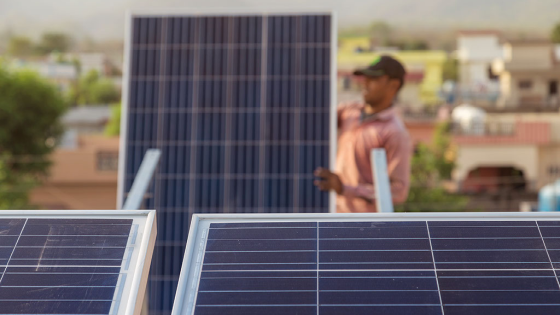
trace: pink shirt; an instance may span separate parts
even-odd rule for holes
[[[409,135],[403,123],[396,115],[394,107],[387,109],[361,122],[361,111],[364,105],[360,103],[355,102],[342,104],[338,110],[338,125],[339,131],[336,170],[344,186],[342,195],[337,196],[337,212],[377,212],[375,204],[375,194],[370,156],[372,148],[385,148],[387,156],[388,172],[391,188],[393,203],[398,204],[406,201],[408,194],[410,179],[410,164],[412,152],[412,147]]]

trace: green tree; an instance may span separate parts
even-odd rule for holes
[[[451,124],[447,122],[438,124],[434,133],[432,146],[428,146],[424,144],[419,144],[416,148],[411,163],[411,180],[409,196],[405,204],[395,207],[397,211],[464,211],[468,200],[466,197],[449,193],[443,188],[442,180],[450,179],[452,171],[455,166],[455,162],[452,157]]]
[[[28,197],[30,190],[38,184],[47,175],[51,163],[49,157],[57,140],[63,131],[60,119],[66,109],[62,98],[57,89],[37,74],[29,71],[9,71],[0,65],[0,127],[0,181],[0,209],[24,209],[33,207],[29,203]]]
[[[119,92],[111,80],[107,79],[100,79],[89,87],[89,91],[91,100],[91,104],[110,104],[120,100],[120,94]]]
[[[384,21],[378,20],[380,21],[375,21],[370,24],[369,28],[370,32],[370,36],[380,45],[387,45],[390,39],[390,37],[393,31],[392,27],[386,22]]]
[[[119,136],[120,134],[121,111],[121,104],[116,104],[112,106],[112,113],[111,118],[107,125],[105,129],[105,135],[110,136]]]
[[[451,179],[452,172],[455,166],[455,162],[452,157],[453,153],[451,133],[451,122],[442,122],[437,125],[434,133],[433,144],[433,151],[435,159],[434,164],[438,174],[439,178],[444,180]]]
[[[14,57],[27,57],[33,54],[34,46],[33,42],[29,38],[25,37],[12,37],[9,41],[7,50],[8,54]]]
[[[73,105],[94,104],[108,104],[120,101],[120,93],[113,83],[110,79],[100,77],[96,70],[91,70],[80,78],[71,88],[68,95],[69,102]]]
[[[551,40],[553,43],[560,44],[560,22],[556,24],[551,33]]]
[[[71,45],[71,40],[69,36],[65,34],[61,33],[44,33],[41,38],[40,42],[37,47],[37,51],[41,54],[45,55],[54,52],[58,52],[62,53],[68,51]]]
[[[409,194],[407,201],[403,204],[395,206],[395,210],[399,212],[435,212],[464,211],[468,199],[465,197],[449,193],[443,188],[438,175],[437,162],[438,159],[431,148],[423,144],[419,144],[416,149],[411,162],[411,180]]]
[[[454,58],[448,58],[445,62],[443,66],[443,72],[442,76],[444,81],[448,80],[453,81],[458,81],[459,71],[459,67],[458,60]]]

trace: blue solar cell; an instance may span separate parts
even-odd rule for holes
[[[439,305],[440,303],[439,294],[437,290],[427,291],[409,291],[405,292],[399,291],[386,291],[380,290],[380,291],[328,292],[321,292],[319,303],[324,306],[327,305],[366,305],[389,304],[397,305],[420,304],[426,304]]]
[[[247,239],[251,240],[258,239],[278,239],[282,240],[297,239],[316,239],[317,235],[317,228],[280,228],[276,229],[260,228],[249,228],[245,229],[239,228],[241,229],[210,229],[208,236],[209,239],[233,239],[238,240]]]
[[[511,290],[558,290],[558,283],[555,277],[522,277],[500,278],[495,278],[490,275],[487,277],[476,278],[472,277],[456,278],[438,277],[438,282],[441,290],[444,291],[453,290],[458,291],[463,290],[467,291],[476,290],[502,290],[506,291]]]
[[[560,291],[495,291],[490,290],[486,291],[441,291],[442,299],[446,301],[446,304],[499,304],[508,305],[523,304],[527,305],[536,304],[555,304],[560,305]]]
[[[497,239],[488,238],[484,239],[432,239],[431,242],[434,250],[470,250],[505,249],[544,249],[544,247],[542,239],[532,238],[525,238]]]
[[[380,314],[403,315],[441,315],[442,313],[441,307],[439,305],[435,306],[321,306],[318,312],[322,315],[337,315],[344,314],[363,315]],[[445,314],[450,314],[446,312]]]
[[[241,278],[237,277],[233,278],[203,279],[200,280],[199,291],[252,291],[256,290],[263,291],[271,290],[276,291],[294,291],[292,290],[307,291],[317,291],[317,282],[316,278],[290,278],[289,276],[278,279],[269,279],[257,277],[245,278]]]
[[[109,314],[112,303],[112,301],[2,301],[2,306],[0,309],[0,314]]]
[[[0,249],[0,292],[0,314],[108,314],[114,299],[114,292],[120,276],[120,269],[133,220],[109,219],[19,219],[9,221],[9,227],[0,232],[10,235],[18,235],[14,243],[13,236],[2,236],[7,242]]]
[[[469,314],[484,315],[524,315],[529,314],[550,315],[557,314],[559,305],[536,306],[514,305],[500,306],[448,306],[444,307],[445,314],[456,315],[465,315]]]
[[[112,235],[110,236],[117,235],[128,236],[130,232],[130,224],[126,225],[91,224],[85,225],[59,224],[38,224],[34,225],[29,225],[25,227],[22,235]]]
[[[186,231],[190,219],[172,218],[181,214],[231,212],[328,212],[328,194],[317,191],[313,184],[313,170],[319,166],[329,166],[329,141],[331,60],[331,15],[286,15],[178,16],[169,17],[133,17],[129,77],[127,126],[125,159],[126,173],[121,180],[124,195],[129,191],[145,151],[151,147],[161,148],[163,154],[151,195],[146,201],[146,207],[157,207],[160,231],[168,231],[168,224],[181,223]],[[163,254],[174,252],[177,245],[186,242],[186,233],[172,232],[157,237]],[[153,312],[171,310],[170,298],[155,293],[150,295],[150,307]],[[175,292],[170,281],[162,286],[155,279],[149,290]],[[169,279],[178,275],[158,266],[152,269],[152,274]],[[317,112],[302,114],[301,108],[310,108]],[[305,63],[307,59],[314,65],[310,68]]]
[[[39,290],[35,287],[10,287],[8,288],[0,287],[0,300],[19,300],[26,301],[33,300],[37,301],[48,300],[76,300],[99,301],[110,301],[113,299],[115,288],[111,287],[44,287]]]
[[[221,305],[287,305],[316,304],[317,296],[316,292],[312,291],[308,292],[274,292],[274,295],[269,292],[199,292],[197,299],[198,305],[200,307],[207,305],[212,305],[216,306]]]
[[[428,233],[426,227],[418,227],[413,226],[409,227],[385,227],[351,228],[344,229],[338,228],[320,228],[320,239],[329,239],[362,238],[428,238]]]
[[[327,240],[320,240],[319,242],[321,250],[430,250],[430,244],[428,239],[373,239],[351,240],[340,240],[331,239]]]
[[[270,306],[266,307],[250,306],[227,306],[227,315],[260,315],[264,314],[271,315],[284,315],[288,314],[307,315],[316,315],[316,306]],[[195,315],[224,315],[224,307],[214,307],[202,306],[196,310]]]
[[[125,251],[125,247],[119,248],[79,248],[57,247],[18,247],[13,252],[12,259],[52,259],[56,258],[63,259],[121,259]]]
[[[455,227],[434,227],[430,226],[430,233],[432,238],[520,238],[529,237],[540,238],[541,236],[538,228],[534,227],[463,227],[459,228]]]
[[[196,301],[195,314],[203,314],[207,311],[216,312],[217,305],[228,306],[226,314],[233,314],[245,307],[269,307],[273,305],[316,306],[314,314],[443,314],[489,314],[551,314],[552,306],[560,308],[560,289],[556,271],[551,267],[560,265],[560,251],[545,248],[543,243],[554,238],[533,238],[531,234],[540,229],[531,222],[469,222],[458,223],[446,222],[423,222],[295,222],[285,223],[211,223],[202,269],[199,291],[205,293]],[[303,294],[274,295],[267,291],[291,292],[296,291]],[[433,239],[434,232],[442,236],[446,238]],[[473,229],[481,229],[476,238]],[[302,245],[298,250],[292,246],[297,243]],[[513,305],[519,306],[524,312],[519,312]],[[297,263],[302,256],[309,259]],[[553,235],[554,223],[549,223]],[[263,240],[267,233],[272,237]],[[516,232],[522,235],[514,238]]]

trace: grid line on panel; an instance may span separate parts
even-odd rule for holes
[[[232,95],[233,83],[237,78],[229,74],[233,74],[233,47],[235,23],[234,17],[228,17],[228,40],[226,57],[227,55],[227,63],[226,61],[227,69],[225,78],[226,80],[226,101],[225,108],[232,108]],[[231,160],[231,132],[230,132],[232,120],[232,116],[231,112],[227,112],[225,122],[225,138],[224,169],[224,177],[227,177],[230,172]],[[224,191],[222,197],[224,201],[223,206],[223,212],[228,213],[230,212],[229,202],[230,186],[230,181],[224,179]]]
[[[267,75],[268,69],[267,71],[268,37],[268,26],[269,16],[262,16],[261,53],[261,69],[260,88],[261,92],[260,105],[260,131],[259,160],[259,176],[258,199],[258,213],[264,213],[264,174],[266,165],[265,164],[266,148],[263,140],[264,136],[266,121],[266,109]]]
[[[156,147],[161,150],[163,150],[162,142],[163,142],[164,115],[165,99],[165,84],[164,79],[166,75],[166,65],[165,67],[167,53],[166,49],[167,37],[167,26],[168,18],[162,18],[161,36],[162,38],[160,45],[160,66],[158,79],[159,83],[159,90],[157,112],[158,119]],[[155,173],[155,190],[156,192],[153,198],[156,205],[160,205],[161,193],[161,186],[159,166],[157,166]]]
[[[293,191],[293,198],[294,212],[299,214],[299,199],[301,194],[300,189],[300,166],[299,159],[301,147],[299,141],[301,138],[301,131],[300,127],[301,119],[301,102],[300,98],[301,92],[301,88],[300,84],[295,84],[295,99],[294,122],[295,131],[294,132],[295,139],[294,148],[294,169],[295,177],[293,183],[294,186]],[[295,21],[296,37],[296,45],[295,43],[296,53],[295,63],[296,71],[301,68],[301,47],[302,27],[301,16],[297,16]],[[316,312],[320,312],[318,308]]]
[[[320,293],[319,281],[320,261],[320,241],[319,243],[320,237],[320,226],[319,222],[316,223],[317,229],[317,244],[316,242],[317,250],[317,257],[316,255],[317,263],[317,276],[316,274],[317,280],[317,297],[316,295],[317,303],[317,315],[319,315],[320,307],[320,299],[319,301]]]
[[[267,78],[274,79],[313,79],[317,80],[322,79],[330,79],[330,75],[310,74],[296,74],[288,75],[276,74],[272,74],[267,76]],[[232,75],[234,74],[226,75],[218,75],[207,74],[198,76],[202,79],[208,80],[235,79],[242,79],[246,80],[251,79],[256,80],[261,77],[258,75]],[[167,81],[175,81],[180,80],[191,81],[193,77],[186,75],[170,75],[160,80]],[[140,82],[144,81],[148,81],[159,80],[159,75],[143,75],[141,76],[133,76],[132,78]],[[303,49],[300,47],[296,46],[296,49]]]
[[[19,235],[17,240],[13,247],[12,251],[7,261],[6,266],[6,267],[3,272],[1,277],[0,278],[0,284],[1,284],[6,272],[7,272],[8,268],[8,266],[11,260],[17,246],[22,235],[26,225],[28,221],[27,217],[22,227]]]
[[[200,61],[201,47],[195,45],[193,63],[193,93],[192,110],[191,141],[192,145],[191,147],[190,172],[192,173],[196,168],[198,152],[197,139],[198,119],[196,119],[198,112],[199,85]],[[189,185],[189,209],[192,209],[193,214],[195,211],[195,188],[196,182],[194,178],[191,178]],[[199,44],[201,41],[201,18],[196,18],[194,24],[194,35],[193,42]]]
[[[556,280],[560,290],[560,281],[558,278],[558,276],[556,270],[554,266],[549,252],[545,241],[539,226],[538,221],[535,221],[537,228],[539,231],[543,245],[547,254],[548,259],[549,259],[552,270],[554,273]]]
[[[277,43],[269,45],[275,48],[290,48],[294,47],[299,46],[306,48],[330,48],[330,43],[307,43],[303,42],[301,43]],[[234,43],[232,46],[236,48],[259,48],[262,46],[260,44],[250,43]],[[215,44],[217,43],[210,44],[209,43],[197,45],[201,48],[227,48],[228,44],[221,43]],[[196,44],[168,44],[168,47],[173,48],[192,48],[196,46]],[[141,44],[134,46],[138,48],[143,49],[157,48],[159,46],[152,44]]]
[[[434,269],[436,283],[437,285],[438,294],[441,307],[442,315],[444,315],[445,314],[443,304],[440,287],[439,284],[439,280],[437,270],[437,265],[436,267],[434,252],[432,244],[430,231],[429,227],[429,223],[430,222],[426,221],[426,227],[428,235],[428,238],[430,246],[430,250],[432,257]]]

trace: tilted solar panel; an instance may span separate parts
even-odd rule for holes
[[[0,314],[140,314],[155,235],[155,211],[0,211]]]
[[[173,314],[213,315],[218,314],[319,314],[324,315],[345,314],[438,315],[558,314],[560,310],[560,214],[485,214],[409,214],[344,216],[320,215],[201,215],[195,218],[191,227],[192,237],[187,248]]]
[[[332,166],[336,139],[334,107],[334,74],[335,24],[331,13],[248,13],[204,14],[171,12],[167,14],[140,13],[131,15],[126,49],[128,58],[125,67],[121,156],[119,183],[119,206],[130,188],[145,152],[149,148],[162,149],[162,157],[145,207],[158,209],[159,234],[150,284],[150,309],[154,312],[170,313],[181,265],[190,217],[194,213],[304,213],[327,212],[334,207],[327,193],[320,192],[313,185],[313,170],[320,166]]]

